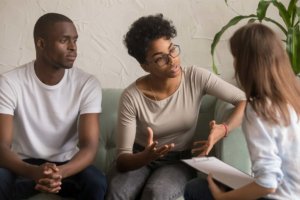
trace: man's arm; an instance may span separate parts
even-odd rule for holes
[[[13,136],[13,117],[12,115],[4,114],[0,114],[0,167],[5,168],[19,175],[35,180],[37,180],[43,177],[43,171],[42,167],[32,165],[22,161],[17,154],[12,151],[11,152],[11,147]]]
[[[80,115],[78,128],[79,136],[79,152],[67,163],[63,165],[58,166],[60,172],[62,176],[62,178],[65,178],[73,175],[81,171],[92,163],[94,159],[97,152],[99,140],[99,114],[97,113],[93,113],[91,114],[84,114]]]

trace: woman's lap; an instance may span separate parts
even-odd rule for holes
[[[163,200],[170,199],[175,199],[182,195],[185,184],[190,180],[195,177],[196,173],[193,169],[181,162],[177,162],[176,164],[171,164],[161,165],[157,168],[143,167],[139,169],[123,173],[117,171],[115,165],[111,171],[108,176],[109,180],[109,188],[107,196],[107,200],[116,199],[126,199],[130,200],[139,199],[139,198],[144,200],[151,199],[159,199]]]

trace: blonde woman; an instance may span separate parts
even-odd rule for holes
[[[227,192],[223,192],[213,180],[213,174],[208,176],[208,183],[211,194],[207,195],[205,199],[215,199],[219,200],[226,199],[241,199],[245,200],[249,199],[291,199],[295,200],[300,198],[300,161],[299,157],[300,153],[300,123],[299,119],[300,111],[300,88],[299,81],[293,73],[287,54],[282,45],[282,41],[278,37],[271,29],[261,24],[249,24],[236,31],[230,40],[231,51],[234,58],[235,76],[238,81],[244,90],[247,98],[247,103],[244,120],[242,125],[246,138],[250,154],[255,181],[241,188]],[[185,195],[187,199],[202,199],[203,189],[202,194],[195,190],[200,181],[194,180],[187,185]]]

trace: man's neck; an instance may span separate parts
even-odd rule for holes
[[[55,85],[59,83],[62,79],[64,75],[65,71],[65,69],[61,68],[57,68],[49,66],[44,65],[41,63],[37,61],[35,61],[34,66],[34,70],[36,74],[40,81],[47,85]]]

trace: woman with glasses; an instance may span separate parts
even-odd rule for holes
[[[138,79],[127,88],[123,93],[120,101],[118,121],[117,148],[117,155],[116,166],[109,175],[109,188],[107,199],[140,199],[144,200],[151,199],[163,200],[176,199],[182,195],[185,184],[196,175],[195,171],[179,161],[181,159],[190,159],[197,119],[202,97],[206,94],[210,94],[236,105],[235,111],[224,124],[216,124],[214,120],[210,123],[211,131],[208,141],[199,141],[203,146],[193,149],[203,155],[207,155],[216,142],[227,135],[229,131],[239,125],[242,118],[245,104],[245,97],[243,92],[204,69],[194,66],[182,68],[180,61],[180,46],[173,43],[172,39],[176,36],[176,28],[160,14],[158,15],[142,17],[133,23],[125,37],[124,41],[130,55],[134,57],[148,74]]]

